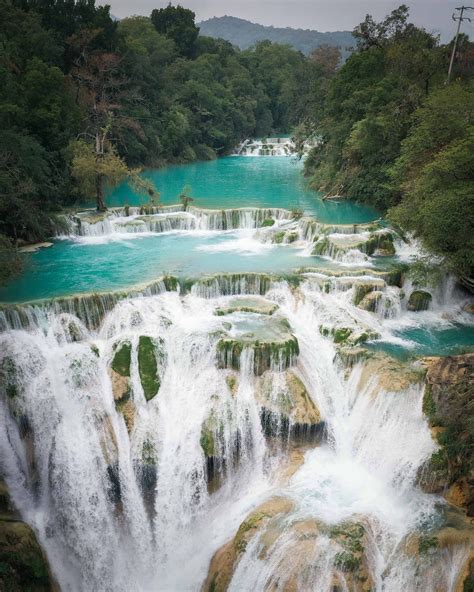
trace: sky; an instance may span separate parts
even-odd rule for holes
[[[382,0],[212,0],[173,0],[172,4],[180,4],[196,12],[196,21],[204,20],[215,16],[231,15],[262,24],[283,27],[314,29],[320,31],[351,30],[369,13],[378,21],[404,1],[410,7],[411,19],[416,24],[425,27],[428,31],[439,33],[444,42],[454,37],[456,25],[451,18],[454,8],[462,4],[457,0],[402,0],[396,1]],[[137,14],[148,15],[153,8],[159,8],[167,5],[169,0],[136,0],[132,3],[128,0],[103,0],[103,3],[111,3],[111,13],[120,18]],[[463,22],[461,30],[474,37],[474,11],[472,11],[473,23]]]

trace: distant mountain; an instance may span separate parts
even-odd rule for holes
[[[340,47],[345,58],[356,43],[350,31],[321,32],[305,29],[282,28],[261,25],[242,19],[230,16],[222,16],[209,19],[198,24],[200,28],[200,34],[206,36],[225,39],[244,50],[259,41],[264,40],[290,45],[308,55],[314,48],[324,44]]]

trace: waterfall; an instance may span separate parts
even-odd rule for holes
[[[161,233],[179,231],[221,231],[243,229],[254,229],[265,225],[271,221],[272,226],[275,222],[290,220],[292,215],[290,211],[280,208],[241,208],[216,210],[199,208],[192,206],[185,211],[181,205],[143,208],[132,207],[112,209],[102,214],[92,211],[80,212],[69,219],[69,235],[80,237],[93,237],[128,234]]]
[[[341,366],[334,334],[342,327],[356,338],[362,332],[383,333],[388,301],[401,314],[399,287],[387,285],[390,274],[363,272],[344,277],[306,271],[297,284],[266,274],[219,274],[180,285],[171,277],[129,293],[100,298],[71,299],[9,311],[0,334],[0,414],[4,429],[0,431],[0,468],[22,517],[33,526],[63,591],[200,590],[214,552],[232,538],[248,513],[275,494],[290,500],[286,514],[268,517],[268,531],[251,530],[230,583],[229,590],[261,590],[269,586],[292,586],[297,590],[352,589],[351,575],[340,566],[345,553],[338,530],[350,520],[355,533],[364,540],[364,568],[376,591],[425,590],[452,591],[468,551],[460,544],[436,552],[434,564],[406,552],[408,537],[439,521],[439,498],[419,492],[416,485],[417,470],[436,449],[422,412],[422,387],[416,382],[393,391],[361,362],[349,370]],[[288,450],[303,444],[304,463],[281,485]],[[379,292],[374,315],[355,304],[359,296]],[[223,363],[219,353],[222,343],[232,345],[232,357]]]
[[[249,140],[242,142],[237,148],[234,155],[245,156],[289,156],[295,153],[296,149],[292,140],[288,137],[276,137],[278,138],[273,138]]]

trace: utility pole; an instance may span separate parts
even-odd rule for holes
[[[458,17],[454,11],[452,18],[454,21],[458,21],[458,24],[452,51],[448,72],[447,83],[450,83],[451,74],[454,61],[457,44],[461,23],[465,20],[471,22],[471,18],[466,16],[462,16],[465,10],[474,10],[474,7],[462,6],[455,9],[457,11],[461,11]]]

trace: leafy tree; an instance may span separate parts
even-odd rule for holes
[[[151,20],[157,31],[174,41],[181,55],[191,58],[194,54],[196,40],[199,33],[199,29],[195,24],[195,13],[179,5],[175,7],[170,4],[166,8],[154,9],[151,14]]]
[[[403,198],[400,204],[389,213],[393,220],[422,238],[424,245],[433,252],[445,258],[449,266],[468,282],[474,278],[474,195],[472,189],[474,181],[474,87],[453,84],[432,94],[426,103],[415,114],[415,125],[403,143],[401,153],[392,169],[392,175],[402,188]]]
[[[191,186],[189,185],[185,185],[182,190],[179,196],[178,197],[181,202],[183,205],[184,211],[186,211],[189,204],[193,202],[194,201],[190,194],[191,194],[192,190]]]

